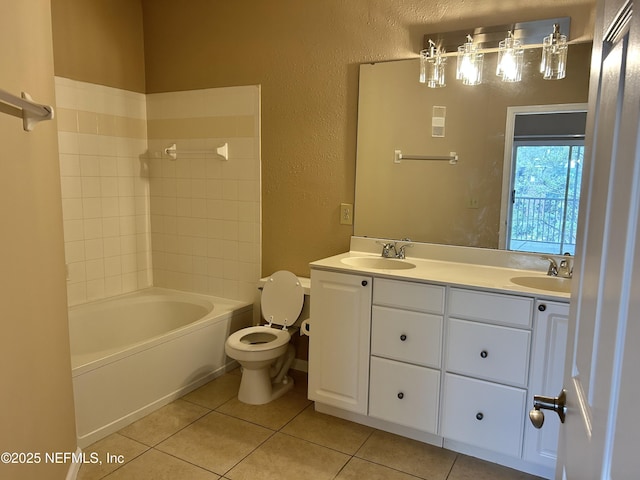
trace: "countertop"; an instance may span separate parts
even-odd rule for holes
[[[350,251],[345,253],[315,261],[310,263],[311,269],[317,269],[339,271],[346,273],[358,273],[376,277],[432,283],[440,283],[463,287],[470,287],[504,293],[519,294],[535,297],[566,302],[571,298],[569,293],[529,287],[516,284],[511,279],[519,277],[539,277],[543,279],[547,277],[546,272],[467,263],[420,258],[408,256],[404,261],[415,265],[415,268],[405,269],[385,269],[358,267],[346,264],[341,260],[351,257],[361,257],[380,258],[380,254],[375,255],[367,252],[357,251]]]

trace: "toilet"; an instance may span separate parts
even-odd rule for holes
[[[304,302],[304,290],[297,276],[289,271],[278,271],[271,275],[266,281],[261,293],[261,310],[263,318],[267,321],[267,325],[244,328],[230,335],[225,344],[225,352],[229,357],[238,361],[242,368],[242,376],[237,399],[244,403],[258,405],[267,403],[281,396],[293,387],[293,380],[286,375],[295,357],[294,347],[289,344],[291,336],[288,328],[295,323],[299,316]]]

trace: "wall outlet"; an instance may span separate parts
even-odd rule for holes
[[[471,209],[478,209],[479,207],[479,203],[478,198],[474,197],[470,197],[468,201],[468,208]]]
[[[346,203],[340,203],[340,224],[347,225],[352,225],[353,223],[352,214],[353,216],[353,205]]]

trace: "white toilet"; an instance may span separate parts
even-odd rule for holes
[[[258,405],[267,403],[277,398],[293,387],[293,380],[286,375],[295,356],[295,350],[289,343],[291,336],[288,329],[297,319],[301,312],[304,300],[304,290],[297,276],[289,271],[278,271],[268,278],[263,288],[261,298],[261,309],[263,318],[269,323],[264,326],[255,326],[242,329],[229,336],[225,344],[225,351],[228,356],[238,361],[242,367],[242,376],[238,398],[243,403]]]

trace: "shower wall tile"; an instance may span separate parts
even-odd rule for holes
[[[150,240],[138,242],[137,236],[150,237],[149,214],[144,207],[148,202],[148,173],[144,167],[147,149],[146,116],[146,100],[144,95],[108,87],[55,77],[56,90],[59,146],[66,258],[68,275],[68,305],[74,305],[147,287],[152,284]]]
[[[56,77],[56,89],[65,246],[68,275],[68,304],[73,305],[132,291],[152,285],[199,292],[235,299],[254,301],[261,271],[260,140],[260,92],[257,86],[221,88],[147,95]],[[161,152],[172,143],[178,144],[178,161],[173,161]],[[213,150],[225,142],[229,143],[229,161],[223,161]]]
[[[256,295],[256,283],[261,274],[260,143],[260,107],[259,86],[248,86],[153,94],[147,96],[147,105],[150,160],[150,184],[151,237],[155,285],[195,291],[229,298],[253,301]],[[229,160],[225,161],[214,153],[216,148],[226,142],[229,146]],[[162,151],[173,143],[177,144],[178,158],[174,162]]]

